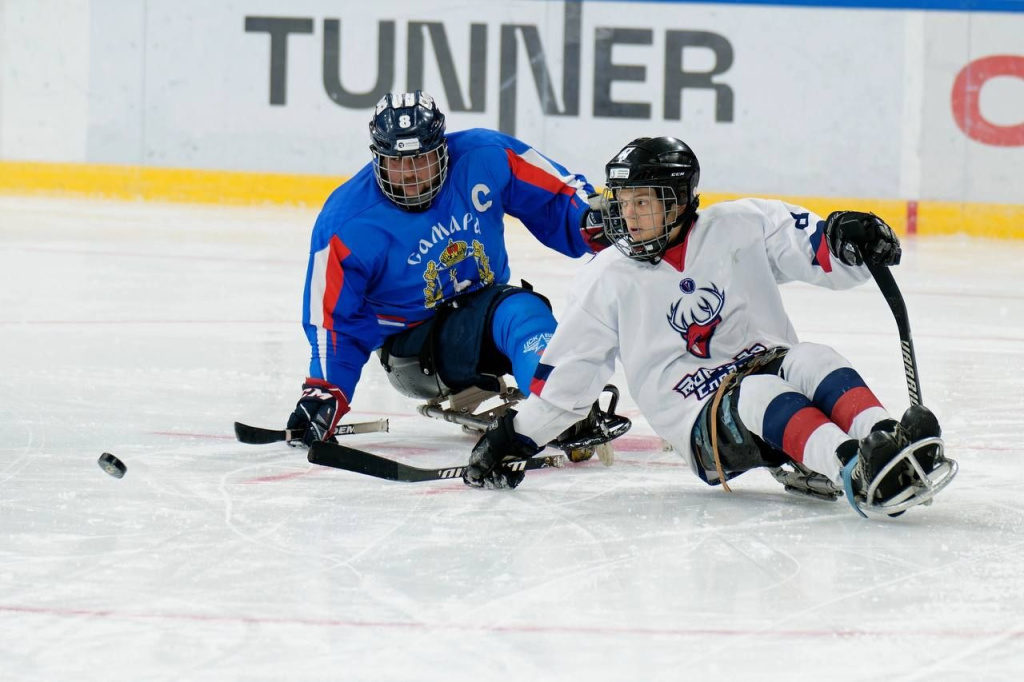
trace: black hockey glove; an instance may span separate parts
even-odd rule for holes
[[[515,488],[521,483],[525,475],[524,471],[513,471],[501,465],[505,463],[528,459],[541,450],[531,441],[515,433],[513,425],[515,410],[508,410],[503,416],[493,422],[472,450],[468,465],[463,472],[463,481],[469,486],[488,489]]]
[[[825,235],[830,253],[844,264],[858,266],[866,261],[870,264],[887,266],[900,264],[901,249],[899,240],[890,227],[880,218],[874,214],[851,211],[838,211],[830,214],[826,220]]]
[[[590,208],[584,215],[581,226],[580,231],[587,246],[596,253],[613,244],[608,237],[604,229],[604,215],[603,208],[607,202],[601,194],[594,194],[589,197]]]
[[[334,432],[340,420],[350,409],[347,398],[339,388],[321,379],[307,378],[302,387],[303,393],[294,411],[288,419],[287,430],[303,430],[301,440],[297,438],[287,441],[292,447],[311,446],[314,441],[334,441]]]

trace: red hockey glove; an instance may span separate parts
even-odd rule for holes
[[[288,421],[287,426],[288,430],[303,430],[301,441],[297,439],[289,440],[289,445],[310,447],[314,441],[334,441],[334,433],[340,420],[350,409],[347,397],[339,388],[321,379],[307,378],[302,387],[302,395]]]
[[[596,253],[612,245],[612,241],[608,238],[604,230],[604,208],[607,202],[601,194],[594,194],[589,197],[590,209],[584,214],[580,230],[586,244],[592,251]]]

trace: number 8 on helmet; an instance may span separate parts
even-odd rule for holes
[[[386,95],[377,103],[374,116],[369,124],[374,171],[380,190],[401,209],[416,212],[427,210],[440,191],[447,177],[449,156],[445,132],[445,119],[432,97],[418,90],[414,93],[393,93]]]

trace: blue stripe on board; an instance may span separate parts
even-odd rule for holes
[[[912,10],[974,12],[1011,12],[1024,13],[1024,0],[834,0],[656,0],[588,0],[592,2],[646,2],[670,4],[743,5],[862,9]]]

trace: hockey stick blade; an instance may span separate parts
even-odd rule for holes
[[[433,469],[416,467],[375,455],[371,453],[335,443],[317,442],[309,449],[308,461],[315,464],[345,470],[391,481],[414,482],[460,479],[466,467],[460,466]],[[503,465],[509,468],[522,471],[544,468],[564,466],[567,459],[563,454],[552,456],[539,456],[528,459],[510,463]]]
[[[303,430],[276,430],[257,427],[235,422],[234,429],[237,440],[246,444],[267,444],[285,441],[300,440],[303,434]],[[389,422],[387,418],[369,422],[343,424],[338,427],[336,431],[337,436],[362,434],[366,433],[389,432]]]

